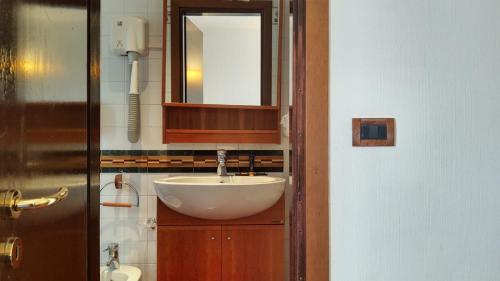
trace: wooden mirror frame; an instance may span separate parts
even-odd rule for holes
[[[187,10],[220,11],[232,12],[244,10],[248,12],[262,11],[263,19],[272,21],[272,1],[256,1],[250,2],[199,0],[172,0],[172,19],[171,23],[172,35],[172,53],[171,57],[172,63],[171,83],[172,89],[172,103],[165,102],[166,89],[167,41],[167,25],[168,21],[167,0],[163,0],[163,7],[164,13],[163,20],[162,85],[162,119],[163,143],[266,143],[279,144],[281,140],[281,112],[282,54],[283,4],[280,0],[279,14],[277,79],[276,88],[276,105],[249,106],[245,105],[192,104],[186,103],[181,103],[182,99],[180,79],[180,57],[173,54],[179,54],[179,50],[174,50],[174,41],[179,42],[181,38],[173,38],[180,36],[178,20],[181,14]],[[263,67],[269,65],[266,76],[266,80],[262,80],[261,87],[267,87],[272,93],[272,55],[270,51],[263,55]],[[263,27],[263,37],[272,37],[272,25],[267,28]],[[271,9],[265,9],[267,5],[271,5]],[[266,93],[261,90],[261,95]]]
[[[246,13],[259,14],[261,17],[261,76],[261,105],[272,105],[272,1],[256,1],[252,2],[230,1],[179,0],[172,0],[171,13],[171,70],[172,102],[186,103],[183,91],[184,76],[185,70],[181,59],[185,56],[185,51],[182,47],[181,37],[182,25],[182,16],[187,13]]]

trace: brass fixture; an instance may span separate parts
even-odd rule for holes
[[[11,190],[0,192],[0,216],[7,218],[13,219],[17,219],[21,214],[22,210],[31,210],[43,208],[51,206],[67,198],[69,191],[66,187],[62,187],[54,194],[46,197],[42,197],[33,199],[23,199],[22,193],[18,190]]]
[[[20,267],[23,260],[23,244],[21,239],[16,237],[8,237],[5,242],[0,242],[0,261],[7,264],[12,268],[16,269]]]

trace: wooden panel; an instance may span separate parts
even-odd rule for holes
[[[305,198],[306,194],[305,183],[305,128],[306,124],[305,119],[305,83],[306,79],[305,74],[306,69],[305,64],[305,0],[293,0],[293,7],[293,102],[293,108],[291,112],[291,136],[292,156],[291,160],[293,173],[292,182],[292,201],[290,213],[290,281],[301,281],[306,280],[306,213]]]
[[[273,143],[281,143],[279,119],[280,112],[278,107],[274,106],[244,106],[222,105],[183,104],[179,103],[165,103],[163,120],[164,128],[164,143]]]
[[[169,103],[164,105],[166,110],[166,115],[164,120],[166,129],[201,130],[279,130],[278,120],[279,107],[229,106],[198,105]]]
[[[260,213],[250,217],[233,220],[208,220],[200,219],[184,215],[176,212],[167,207],[164,203],[157,199],[157,213],[158,225],[168,225],[172,226],[179,225],[238,225],[245,225],[260,224],[264,225],[271,224],[284,224],[284,197],[282,197],[273,207]]]
[[[221,281],[221,226],[199,227],[167,227],[163,226],[158,228],[157,263],[157,281]]]
[[[78,102],[69,102],[51,103],[45,102],[43,103],[27,103],[22,105],[16,104],[1,104],[0,110],[6,116],[13,116],[17,112],[30,112],[25,117],[23,131],[26,142],[29,143],[51,144],[58,143],[85,143],[87,135],[87,129],[83,127],[80,121],[82,116],[86,116],[86,103]],[[17,143],[18,141],[13,134],[6,134],[6,141],[10,143]],[[13,126],[13,121],[8,119],[4,122],[9,126]],[[60,118],[61,115],[67,116],[67,118]]]
[[[222,226],[222,281],[284,281],[284,252],[284,226]]]
[[[281,139],[280,137],[280,133],[275,131],[253,131],[231,130],[165,130],[165,136],[164,143],[270,143],[279,144]]]
[[[311,0],[305,2],[305,90],[304,94],[305,100],[305,150],[305,179],[306,233],[306,280],[329,281],[329,210],[328,206],[329,190],[328,140],[329,70],[329,0]]]

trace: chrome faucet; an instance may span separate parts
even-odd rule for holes
[[[106,264],[109,270],[115,270],[120,268],[119,255],[118,250],[119,246],[118,243],[110,243],[106,249],[104,250],[105,252],[108,251],[108,261]]]
[[[217,175],[219,176],[226,177],[228,176],[227,172],[226,163],[226,151],[224,150],[218,150],[217,153],[217,161],[218,165],[217,170]]]

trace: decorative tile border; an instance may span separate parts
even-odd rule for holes
[[[166,151],[150,150],[103,150],[101,153],[101,173],[117,173],[121,172],[134,173],[215,173],[217,168],[216,157],[216,150],[170,150]],[[252,151],[255,156],[255,172],[283,172],[283,150],[233,150],[227,152],[227,163],[228,171],[232,173],[247,172],[249,165],[249,155]]]

